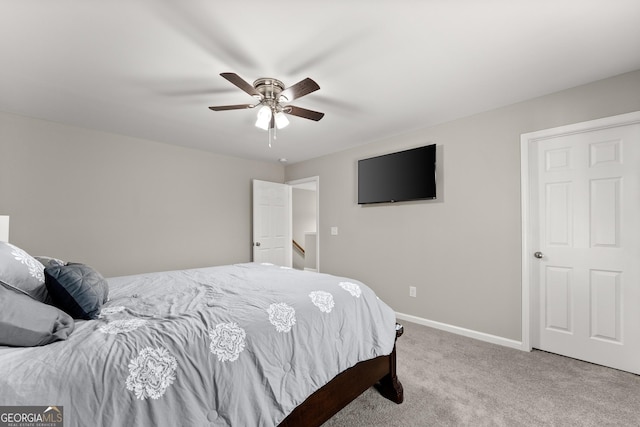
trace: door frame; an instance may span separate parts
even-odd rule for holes
[[[532,267],[533,259],[533,253],[538,249],[537,234],[539,225],[532,222],[535,218],[530,209],[532,205],[530,187],[532,183],[532,173],[537,170],[537,157],[532,155],[539,141],[551,138],[582,133],[640,123],[640,111],[629,113],[532,132],[521,135],[521,193],[522,271],[522,350],[531,351],[533,347],[533,337],[538,326],[536,309],[538,308],[537,299],[537,269]]]
[[[292,187],[293,187],[299,184],[303,184],[312,182],[315,183],[316,193],[316,271],[320,272],[320,194],[320,180],[319,176],[313,176],[311,177],[304,178],[288,181],[284,183]],[[291,220],[293,224],[293,215]]]

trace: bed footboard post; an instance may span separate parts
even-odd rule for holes
[[[397,377],[396,370],[396,348],[395,344],[393,350],[389,357],[389,373],[383,377],[378,385],[379,392],[386,398],[398,404],[403,403],[403,387]],[[397,323],[396,324],[396,341],[403,333],[403,326]]]

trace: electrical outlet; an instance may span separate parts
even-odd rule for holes
[[[409,296],[412,297],[416,297],[416,287],[412,286],[410,286],[409,289]]]

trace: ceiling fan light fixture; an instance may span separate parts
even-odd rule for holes
[[[254,125],[259,128],[264,130],[268,130],[272,115],[271,107],[264,105],[259,110],[257,114],[257,119]]]
[[[289,121],[285,114],[282,112],[278,112],[275,116],[275,122],[278,129],[282,129],[289,125]]]

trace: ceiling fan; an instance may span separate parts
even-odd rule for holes
[[[251,85],[235,73],[220,73],[221,76],[248,94],[258,98],[258,102],[254,104],[244,104],[208,107],[214,111],[222,111],[240,109],[250,109],[260,106],[257,116],[256,127],[269,131],[269,146],[271,146],[272,137],[276,138],[276,129],[281,129],[287,126],[289,122],[285,114],[296,116],[316,121],[322,119],[324,113],[290,105],[282,105],[320,89],[319,85],[311,79],[307,78],[287,88],[281,81],[273,78],[259,78]]]

